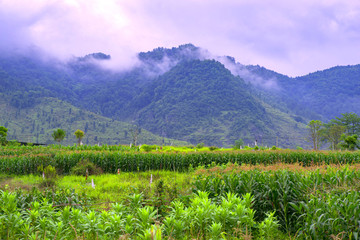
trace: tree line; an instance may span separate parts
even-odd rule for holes
[[[335,119],[331,119],[328,123],[324,123],[319,120],[311,120],[307,126],[308,130],[308,134],[307,141],[311,143],[314,150],[318,150],[322,145],[327,143],[330,144],[330,149],[335,150],[353,150],[360,149],[360,143],[358,139],[360,132],[360,116],[354,113],[343,113],[341,117],[336,117]]]

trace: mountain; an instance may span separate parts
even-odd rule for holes
[[[56,128],[61,128],[65,130],[67,135],[62,144],[71,145],[77,142],[74,132],[78,129],[85,131],[85,136],[83,140],[84,144],[129,144],[132,140],[130,131],[135,127],[131,124],[117,121],[98,115],[82,109],[77,108],[63,101],[53,98],[38,98],[36,103],[30,107],[26,108],[17,108],[11,105],[4,97],[0,95],[0,111],[7,114],[1,114],[0,119],[0,125],[4,126],[8,128],[8,140],[14,139],[24,142],[31,142],[51,144],[55,143],[51,135]],[[187,142],[164,138],[153,134],[145,130],[141,130],[138,139],[139,144],[165,144],[184,145],[188,144]]]
[[[112,61],[111,56],[103,53],[96,53],[72,59],[66,63],[36,55],[32,56],[20,55],[0,55],[0,92],[3,104],[15,112],[26,113],[6,120],[9,127],[18,129],[11,136],[15,138],[22,136],[18,133],[32,129],[27,133],[46,142],[49,134],[45,136],[36,125],[43,126],[43,132],[52,130],[57,126],[45,123],[56,112],[64,115],[65,126],[81,122],[77,126],[85,128],[86,119],[93,115],[110,123],[97,128],[89,119],[87,128],[93,136],[100,134],[106,143],[129,142],[124,136],[116,138],[116,128],[123,129],[127,127],[126,123],[132,123],[159,136],[186,141],[192,144],[203,142],[208,145],[229,146],[237,139],[243,138],[247,144],[253,144],[255,140],[264,145],[279,145],[285,147],[305,146],[306,124],[310,119],[320,119],[325,121],[344,112],[359,112],[359,66],[337,67],[296,78],[291,78],[259,66],[249,66],[238,63],[231,57],[216,57],[191,43],[170,49],[160,48],[138,54],[138,63],[132,68],[126,71],[119,71],[105,67]],[[47,99],[51,99],[53,112],[47,113],[46,120],[42,119],[41,109],[47,109]],[[70,115],[64,111],[62,104],[67,104],[66,108],[86,112],[85,117],[80,114]],[[4,117],[0,121],[0,126],[5,124]],[[41,118],[40,122],[36,124],[36,118]],[[60,117],[57,124],[62,126]],[[112,120],[119,125],[111,125]],[[89,137],[89,143],[95,140]],[[31,121],[26,117],[31,116]],[[31,114],[37,111],[41,113]]]
[[[278,94],[282,102],[287,102],[287,107],[293,110],[299,114],[314,119],[319,119],[327,121],[341,115],[341,113],[352,112],[360,114],[360,65],[352,66],[339,66],[324,70],[311,73],[307,75],[294,78],[289,77],[258,66],[248,66],[248,68],[253,74],[265,79],[276,79],[280,90]]]

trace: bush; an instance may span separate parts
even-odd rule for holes
[[[199,149],[203,148],[205,145],[204,143],[200,143],[196,145],[196,148]]]
[[[256,146],[255,145],[254,150],[259,150],[259,148],[260,147]]]
[[[277,147],[276,146],[272,146],[271,150],[277,150]]]
[[[235,149],[241,149],[242,146],[244,146],[244,141],[241,139],[235,141],[235,145],[232,147]]]
[[[213,151],[219,149],[218,147],[214,146],[210,146],[209,149],[211,151]]]
[[[93,163],[86,159],[83,159],[75,166],[71,169],[71,173],[75,175],[86,176],[86,170],[88,170],[88,175],[99,175],[103,173],[102,169],[99,167],[98,167]]]
[[[149,152],[154,149],[153,146],[144,144],[145,145],[140,146],[142,147],[140,148],[146,152]]]
[[[38,171],[41,173],[43,178],[41,183],[40,184],[41,187],[52,187],[56,185],[56,181],[58,177],[55,167],[48,165],[47,167],[43,168],[43,165],[42,165],[38,167]]]

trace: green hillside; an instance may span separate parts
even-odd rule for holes
[[[131,140],[131,136],[130,131],[134,126],[130,124],[113,120],[75,107],[63,101],[53,98],[38,98],[36,104],[28,108],[14,108],[4,97],[0,95],[0,111],[7,114],[0,114],[0,125],[4,126],[8,128],[8,140],[15,139],[19,141],[50,144],[55,143],[51,136],[52,132],[58,128],[62,128],[67,132],[67,136],[62,143],[66,145],[71,145],[77,142],[74,133],[78,129],[85,131],[85,136],[83,140],[83,144],[130,144]],[[157,136],[143,129],[138,138],[138,144],[163,144],[186,145],[187,142],[168,139]]]
[[[280,138],[283,146],[293,146],[302,142],[298,139],[304,131],[304,124],[299,124],[284,113],[275,110],[250,94],[249,87],[241,78],[235,77],[219,62],[212,60],[193,60],[180,63],[156,80],[143,91],[141,95],[134,99],[128,107],[138,114],[138,122],[145,128],[157,134],[188,141],[194,144],[201,142],[209,145],[226,146],[232,145],[236,139],[243,138],[246,143],[253,144],[257,140],[264,145],[276,144],[276,137]],[[291,132],[289,130],[293,127],[297,127]]]
[[[89,131],[84,141],[90,143],[102,142],[110,144],[131,142],[126,129],[130,127],[125,122],[134,123],[158,136],[157,143],[165,137],[186,141],[193,144],[203,142],[208,145],[227,146],[232,145],[238,138],[243,138],[247,144],[254,144],[255,140],[261,145],[279,145],[284,147],[307,146],[304,142],[306,123],[313,119],[326,121],[346,112],[354,112],[360,114],[360,65],[333,68],[296,78],[291,78],[259,66],[245,66],[235,62],[233,58],[227,57],[234,68],[238,67],[241,77],[235,76],[219,62],[214,60],[205,60],[201,49],[191,44],[186,44],[172,49],[158,48],[148,52],[138,54],[139,65],[127,71],[111,71],[101,67],[101,63],[111,60],[111,56],[101,53],[90,54],[84,57],[73,59],[66,63],[51,59],[45,61],[40,56],[0,55],[0,93],[3,97],[4,112],[9,113],[1,117],[1,124],[11,126],[14,132],[9,131],[10,136],[49,142],[50,131],[60,126],[71,132],[80,127]],[[263,83],[269,80],[276,83],[278,87],[272,88],[264,88],[258,82]],[[70,135],[67,143],[74,143],[76,138]],[[95,121],[91,118],[102,118]],[[68,102],[68,106],[61,106]],[[43,98],[52,99],[48,101]]]
[[[250,71],[260,77],[267,79],[275,79],[281,89],[275,93],[268,90],[268,94],[276,95],[277,99],[282,102],[286,103],[287,107],[298,114],[308,118],[328,120],[347,112],[354,112],[360,114],[360,65],[352,66],[339,66],[324,70],[315,72],[304,76],[293,78],[283,75],[259,66],[246,66]]]

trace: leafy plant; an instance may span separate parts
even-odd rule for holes
[[[209,149],[211,151],[213,151],[219,149],[218,147],[214,146],[210,146]]]
[[[87,159],[84,159],[79,162],[71,169],[71,173],[75,175],[86,176],[86,174],[91,175],[98,175],[103,173],[102,169],[101,168],[96,166],[95,164],[91,162]]]
[[[198,143],[196,146],[197,149],[200,149],[204,147],[206,145],[203,143]]]

